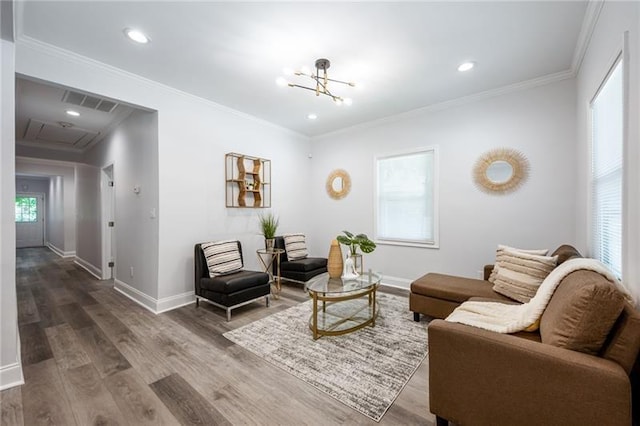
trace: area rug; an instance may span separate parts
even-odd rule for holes
[[[250,351],[274,365],[297,377],[374,420],[379,421],[397,397],[427,354],[427,332],[425,323],[414,322],[408,308],[408,299],[378,292],[379,312],[375,327],[366,327],[350,334],[339,336],[326,336],[314,341],[308,323],[312,307],[311,300],[224,334],[226,338]]]

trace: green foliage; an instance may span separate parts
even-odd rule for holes
[[[367,234],[359,234],[355,235],[352,233],[347,231],[343,231],[344,235],[340,235],[336,237],[337,241],[342,244],[348,246],[350,250],[352,255],[355,255],[358,247],[362,250],[363,253],[370,253],[374,251],[376,247],[376,244],[368,238]]]
[[[279,218],[272,213],[267,213],[267,214],[259,216],[259,222],[262,233],[265,239],[271,239],[275,237],[278,225],[279,225]]]

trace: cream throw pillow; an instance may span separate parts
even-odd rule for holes
[[[496,260],[492,271],[488,280],[489,282],[494,283],[497,273],[499,269],[499,264],[502,259],[504,255],[504,251],[508,249],[509,250],[521,252],[535,255],[546,256],[548,253],[548,249],[520,249],[511,247],[504,245],[498,245],[496,253]]]
[[[536,293],[540,285],[557,264],[557,256],[551,257],[531,254],[509,249],[504,249],[501,260],[498,264],[499,268],[495,278],[493,290],[512,299],[525,303],[529,301]]]

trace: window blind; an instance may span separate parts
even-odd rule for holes
[[[622,64],[620,60],[610,73],[591,104],[592,129],[591,188],[591,245],[594,257],[609,267],[620,278],[622,274],[622,200],[623,166],[623,85]]]

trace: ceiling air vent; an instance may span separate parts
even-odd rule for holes
[[[105,99],[87,95],[77,92],[67,90],[64,95],[62,101],[68,103],[104,112],[111,113],[118,105],[118,103]]]

